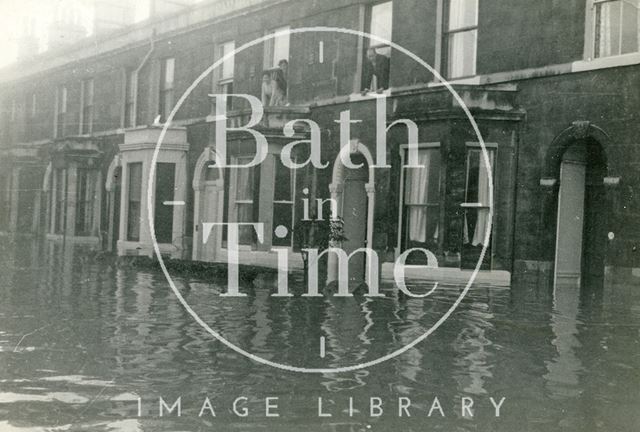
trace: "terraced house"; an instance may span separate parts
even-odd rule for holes
[[[59,23],[67,42],[0,70],[2,232],[42,236],[47,241],[85,242],[122,255],[152,255],[146,192],[151,188],[156,235],[162,251],[171,257],[210,261],[226,258],[226,233],[216,232],[201,242],[204,222],[264,222],[266,234],[260,242],[251,230],[240,231],[240,241],[247,254],[270,254],[273,247],[299,249],[296,227],[305,215],[305,203],[333,198],[344,221],[345,251],[371,246],[387,262],[416,247],[433,251],[441,267],[474,268],[485,245],[484,271],[504,270],[516,275],[603,278],[606,273],[640,277],[640,113],[640,0],[397,0],[378,2],[363,0],[212,0],[195,3],[155,1],[149,20],[132,24],[126,2],[98,2],[93,36],[75,35],[69,11],[62,9]],[[215,158],[219,103],[211,94],[252,94],[264,104],[264,116],[255,128],[268,138],[266,160],[255,168],[209,169]],[[486,144],[493,177],[494,212],[489,209],[491,184],[477,135],[459,102],[436,75],[402,51],[360,34],[294,30],[321,26],[355,30],[390,40],[422,59],[450,83],[475,118]],[[326,169],[286,169],[279,158],[284,147],[318,132]],[[214,63],[245,44],[271,34],[275,35],[236,53],[195,86],[172,120],[157,159],[156,181],[149,185],[149,170],[161,127],[184,92]],[[245,132],[229,132],[227,160],[239,165],[255,157],[255,137]],[[252,116],[246,98],[229,97],[226,104],[228,126],[246,125]],[[384,95],[387,168],[372,168],[378,158],[377,113]],[[358,170],[345,166],[341,158],[341,112],[350,111],[349,153]],[[417,125],[420,169],[408,166],[409,120]],[[291,158],[305,161],[309,149],[297,144]],[[494,216],[489,245],[486,241],[487,218]],[[421,265],[424,257],[415,253],[408,261]]]

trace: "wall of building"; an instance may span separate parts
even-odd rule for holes
[[[519,99],[527,111],[526,126],[523,130],[519,158],[516,236],[516,259],[552,261],[555,248],[555,210],[552,203],[546,209],[542,205],[545,191],[540,185],[540,179],[543,175],[547,153],[554,138],[576,121],[588,121],[602,129],[610,137],[611,147],[607,152],[608,163],[621,179],[620,185],[614,193],[618,198],[617,205],[610,210],[613,217],[609,220],[608,231],[614,233],[615,239],[609,242],[607,260],[612,265],[637,268],[640,264],[640,203],[638,197],[640,158],[640,124],[635,120],[640,102],[640,95],[631,89],[639,88],[640,82],[637,66],[632,66],[521,82]]]
[[[477,72],[481,74],[540,67],[582,60],[584,48],[585,20],[586,5],[584,0],[545,0],[532,2],[525,0],[499,0],[487,2],[480,1],[478,41],[478,57]]]

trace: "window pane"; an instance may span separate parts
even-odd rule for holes
[[[439,147],[432,149],[423,149],[418,151],[418,163],[425,168],[405,168],[404,220],[407,243],[405,246],[412,247],[412,243],[427,244],[433,242],[437,243],[440,212],[439,208],[440,198],[440,172],[441,156]]]
[[[427,150],[419,150],[419,164],[426,168],[405,168],[405,205],[415,205],[438,204],[440,200],[439,194],[440,188],[440,164],[441,160],[440,149],[431,149]]]
[[[430,247],[437,244],[439,233],[439,226],[440,210],[439,206],[405,206],[404,214],[405,214],[405,227],[406,236],[405,249],[423,245],[430,245]]]
[[[380,4],[374,5],[371,10],[370,34],[392,41],[392,1]],[[374,46],[384,44],[374,40],[370,40],[370,45]],[[381,54],[389,55],[389,52],[377,51]]]
[[[253,222],[253,203],[236,203],[236,209],[237,213],[236,218],[236,222],[240,223],[247,222]],[[254,243],[254,239],[253,235],[254,231],[253,227],[249,226],[241,226],[238,228],[239,238],[239,244],[244,245],[250,245]]]
[[[254,172],[252,168],[241,168],[236,170],[237,172],[236,197],[236,201],[253,201]],[[239,160],[237,164],[244,164],[248,162]]]
[[[620,54],[620,21],[621,3],[617,1],[598,4],[596,8],[596,57],[603,57]]]
[[[476,48],[477,30],[473,30],[456,33],[450,35],[449,44],[449,78],[455,78],[471,76],[476,75]]]
[[[84,83],[84,90],[83,94],[84,98],[83,102],[85,107],[93,105],[94,91],[94,81],[92,80],[86,80]]]
[[[59,234],[63,232],[65,223],[64,216],[66,213],[64,209],[65,201],[65,170],[61,169],[57,169],[55,173],[55,210],[55,222],[54,233]]]
[[[67,90],[64,86],[59,89],[58,98],[58,109],[59,113],[66,113],[67,107]]]
[[[76,235],[81,236],[86,236],[91,234],[93,215],[94,183],[95,180],[92,172],[86,169],[78,169],[77,174],[76,205]]]
[[[490,186],[488,173],[490,169],[494,173],[495,150],[488,150],[489,166],[487,166],[483,151],[474,149],[469,151],[468,157],[466,202],[469,203],[479,204],[485,207],[490,206]],[[464,244],[470,244],[475,247],[485,244],[485,239],[490,210],[487,208],[471,208],[465,210],[465,218],[463,230],[463,240]]]
[[[175,58],[169,58],[165,59],[163,76],[163,88],[168,89],[173,88],[174,81],[175,63]]]
[[[293,181],[295,172],[289,168],[285,167],[280,158],[277,158],[276,165],[275,190],[274,197],[274,201],[293,201]]]
[[[491,167],[487,168],[483,151],[474,149],[469,151],[468,157],[466,202],[480,204],[484,206],[489,206],[489,199],[490,187],[488,173],[489,168],[493,171],[495,152],[492,150],[487,150]]]
[[[449,4],[449,30],[453,30],[468,27],[473,27],[477,26],[477,18],[478,0],[451,0]]]
[[[175,186],[175,164],[171,163],[157,163],[156,170],[155,199],[155,204],[154,223],[156,238],[159,243],[172,243],[173,217],[174,207],[169,205],[164,205],[165,202],[174,200]]]
[[[173,91],[168,90],[161,93],[161,111],[160,113],[164,121],[167,117],[171,112],[174,107],[173,102]]]
[[[221,70],[220,79],[224,80],[234,78],[235,56],[224,61],[221,66]],[[220,59],[235,49],[235,42],[229,42],[224,44],[220,48]]]
[[[621,54],[638,52],[639,48],[640,28],[640,16],[639,12],[640,4],[640,0],[628,0],[623,3],[622,18],[622,29]]]
[[[273,52],[272,67],[276,67],[281,60],[289,60],[290,40],[290,33],[286,33],[273,38]],[[287,32],[290,28],[288,27],[284,27],[275,30],[274,33],[283,32]]]
[[[138,241],[140,236],[141,199],[142,181],[142,163],[130,163],[128,166],[129,170],[128,189],[128,208],[127,231],[127,239],[131,241]]]

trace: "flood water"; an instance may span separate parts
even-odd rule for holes
[[[611,284],[601,291],[586,294],[569,290],[555,294],[533,283],[509,288],[474,286],[455,313],[429,338],[403,355],[368,369],[345,373],[313,375],[282,371],[249,360],[220,343],[199,326],[177,301],[162,273],[116,266],[113,260],[93,257],[83,249],[2,239],[0,269],[0,431],[359,431],[636,431],[640,426],[640,303],[635,285]],[[175,277],[177,287],[201,318],[231,342],[263,358],[302,367],[340,367],[371,360],[399,348],[427,330],[452,305],[462,287],[442,286],[428,299],[405,299],[385,285],[386,298],[271,298],[272,281],[264,279],[242,288],[248,297],[231,299],[218,297],[225,288],[224,282]],[[182,413],[159,415],[159,397],[170,406],[180,397]],[[277,398],[279,417],[265,417],[265,398]],[[383,415],[370,417],[369,402],[372,397],[382,400]],[[461,398],[473,398],[473,417],[461,415]],[[234,399],[246,396],[238,406],[248,410],[248,417],[239,417],[231,410]],[[399,418],[399,398],[410,398],[409,414]],[[498,419],[489,398],[505,399]],[[199,414],[207,396],[216,415]],[[319,337],[326,339],[326,357],[320,358]],[[323,399],[323,413],[332,417],[318,416],[318,397]],[[442,409],[431,409],[436,396]]]

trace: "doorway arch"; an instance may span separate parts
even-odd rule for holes
[[[366,247],[372,250],[375,202],[375,178],[374,161],[370,150],[358,140],[352,140],[348,146],[342,147],[334,162],[332,177],[332,181],[329,187],[331,198],[336,204],[337,210],[337,216],[343,219],[345,230],[345,238],[350,239],[347,244],[343,244],[343,248],[348,255],[359,248]],[[369,286],[379,270],[374,268],[370,255],[366,253],[364,262],[363,275],[360,270],[361,265],[354,259],[349,262],[350,279],[363,279]],[[338,261],[335,254],[329,254],[328,261],[328,273],[327,282],[338,280]],[[355,169],[345,166],[343,160],[351,160],[351,156],[358,156],[362,159],[360,168]],[[366,224],[364,228],[362,239],[356,231],[358,227],[362,227],[362,209],[366,214]],[[349,212],[344,200],[346,200],[352,208]]]
[[[200,156],[196,164],[192,186],[194,190],[194,222],[192,260],[214,262],[222,246],[222,229],[214,229],[206,242],[202,237],[204,223],[214,223],[223,221],[224,203],[224,174],[222,169],[214,164],[217,159],[217,154],[212,148],[206,148]]]
[[[600,129],[587,122],[575,122],[572,127],[564,131],[553,143],[547,156],[547,177],[555,178],[557,183],[557,200],[554,266],[554,286],[599,286],[603,283],[607,241],[607,222],[609,218],[609,194],[605,185],[610,183],[612,169],[610,160],[608,136]]]

